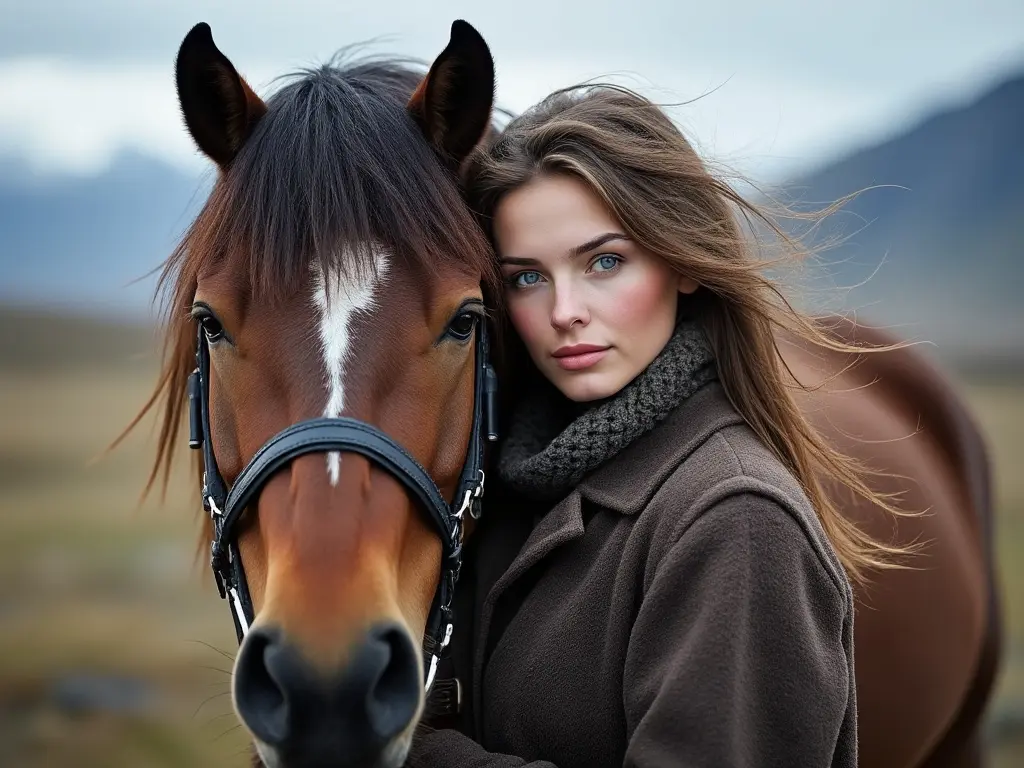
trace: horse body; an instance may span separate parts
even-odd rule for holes
[[[858,499],[844,504],[844,513],[878,540],[921,547],[901,560],[909,568],[872,572],[866,585],[856,588],[855,659],[858,699],[860,764],[874,768],[898,768],[982,765],[982,714],[991,692],[999,655],[999,615],[991,547],[993,515],[989,490],[989,464],[984,442],[959,395],[930,363],[909,348],[862,355],[853,366],[848,356],[805,347],[786,337],[781,347],[784,358],[801,384],[814,386],[831,377],[824,387],[800,395],[803,411],[818,431],[875,473],[870,483],[877,492],[900,495],[896,506],[915,515],[897,519]],[[895,342],[877,331],[845,321],[827,322],[846,343],[876,346]]]

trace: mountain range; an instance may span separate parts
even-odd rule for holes
[[[104,172],[94,176],[36,176],[20,164],[9,161],[0,168],[0,263],[4,275],[0,283],[0,302],[69,312],[130,318],[149,317],[155,283],[153,271],[161,266],[201,206],[209,187],[209,179],[193,176],[157,159],[137,153],[123,153]]]
[[[941,356],[1024,358],[1024,92],[1024,73],[1005,81],[969,103],[934,114],[896,137],[860,150],[783,185],[783,193],[800,206],[824,204],[864,189],[813,233],[812,244],[842,237],[842,244],[824,251],[810,273],[811,303],[824,301],[829,309],[856,309],[858,317],[874,324],[894,325],[901,335],[933,341]],[[140,153],[123,153],[104,173],[89,177],[38,177],[13,161],[0,162],[0,304],[115,317],[151,318],[155,271],[174,246],[204,200],[212,176],[195,176]]]
[[[878,145],[864,148],[784,186],[788,196],[816,207],[858,192],[857,196],[826,221],[810,242],[839,241],[839,245],[822,252],[823,271],[836,286],[858,286],[844,294],[845,306],[874,322],[898,325],[908,335],[933,341],[955,355],[1024,355],[1024,74],[1003,82],[969,104],[935,114],[909,130]]]

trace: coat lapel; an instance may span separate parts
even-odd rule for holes
[[[479,617],[477,639],[474,650],[473,679],[475,683],[473,687],[474,718],[477,732],[481,732],[482,724],[481,696],[483,667],[494,610],[500,598],[515,582],[559,547],[581,537],[584,532],[581,496],[575,489],[547,513],[532,530],[518,554],[507,569],[493,584],[483,601]]]
[[[716,433],[728,426],[742,424],[744,420],[731,405],[719,382],[711,382],[695,392],[654,429],[638,438],[612,459],[582,479],[577,488],[584,499],[600,507],[629,515],[640,514],[665,480],[692,453]]]

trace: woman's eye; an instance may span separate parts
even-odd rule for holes
[[[223,327],[219,321],[211,315],[206,315],[200,318],[200,322],[207,339],[211,343],[215,343],[223,338],[225,334]]]
[[[597,271],[608,271],[615,268],[620,263],[620,257],[612,255],[605,255],[598,258],[594,265]]]
[[[451,322],[449,326],[449,334],[456,339],[460,341],[466,341],[471,337],[479,317],[475,312],[463,312],[455,317]]]
[[[526,287],[536,284],[540,279],[539,273],[532,271],[525,271],[517,274],[514,279],[515,285],[518,287]]]

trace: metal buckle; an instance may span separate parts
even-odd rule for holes
[[[462,690],[459,678],[452,678],[440,679],[435,682],[427,705],[431,715],[441,717],[455,715],[461,713],[462,695]]]
[[[469,509],[472,517],[472,501],[474,493],[472,489],[466,491],[462,502],[457,512],[455,512],[453,516],[457,519],[461,520],[466,510]]]
[[[439,659],[438,654],[431,654],[425,685],[426,692],[430,692],[433,685]]]
[[[476,508],[472,501],[483,496],[485,480],[485,472],[478,468],[479,482],[466,491],[462,502],[458,510],[453,516],[461,520],[464,513],[468,510],[473,519],[478,520],[480,516],[480,512]]]
[[[485,483],[485,474],[483,470],[479,470],[480,480],[473,491],[473,498],[475,499],[483,496]],[[479,520],[482,512],[476,505],[470,504],[469,509],[470,516],[475,520]]]
[[[208,505],[209,511],[212,517],[216,516],[223,517],[223,512],[220,510],[212,496],[206,496],[206,504]]]
[[[201,491],[203,507],[204,511],[209,512],[212,519],[215,516],[223,517],[223,513],[219,508],[210,492],[210,488],[207,479],[207,473],[205,468],[202,477],[202,491]]]

